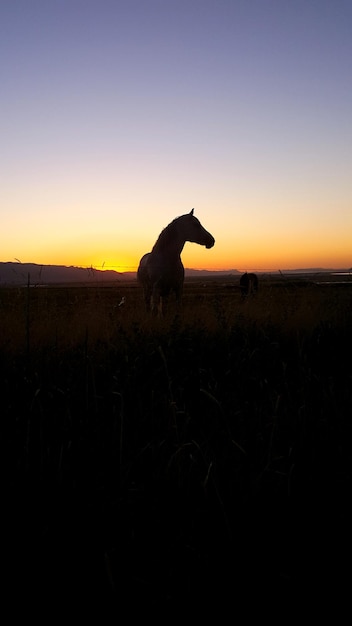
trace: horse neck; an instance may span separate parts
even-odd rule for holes
[[[157,251],[173,257],[178,257],[180,256],[186,241],[184,237],[179,234],[177,228],[171,228],[172,224],[171,226],[165,228],[159,236],[157,241],[154,246],[152,251]]]

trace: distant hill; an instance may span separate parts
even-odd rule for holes
[[[343,269],[313,268],[301,268],[299,269],[288,269],[278,270],[283,274],[305,274],[328,273],[344,271],[348,271]]]
[[[0,286],[19,286],[28,284],[33,285],[63,284],[76,283],[85,284],[106,283],[135,280],[136,278],[136,272],[125,272],[121,273],[113,270],[100,270],[92,268],[84,268],[72,266],[48,265],[42,265],[31,263],[9,262],[0,262]],[[185,277],[205,278],[209,277],[241,275],[243,272],[236,269],[214,271],[185,268]],[[349,270],[342,270],[318,268],[309,268],[305,269],[283,270],[264,272],[258,272],[258,274],[282,274],[280,275],[330,273],[347,271]]]
[[[83,268],[71,266],[41,265],[30,263],[0,262],[0,285],[25,285],[29,283],[32,285],[42,285],[56,283],[84,283],[107,282],[124,280],[128,280],[129,277],[112,270],[97,270],[93,268]]]
[[[43,285],[59,283],[79,283],[83,284],[101,282],[127,281],[136,279],[136,272],[126,272],[122,273],[112,270],[100,270],[92,268],[84,268],[72,266],[48,265],[42,265],[31,263],[7,262],[0,262],[0,286],[11,285],[27,285],[29,280],[30,285]],[[239,274],[238,270],[233,270],[214,272],[205,270],[185,269],[185,275],[195,277],[203,277],[215,275],[234,274]]]
[[[230,275],[234,274],[239,275],[242,273],[235,269],[225,270],[200,270],[189,268],[185,268],[185,276],[188,277],[204,277],[211,276]]]

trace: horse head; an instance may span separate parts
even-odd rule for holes
[[[180,217],[178,221],[184,235],[186,241],[203,245],[208,249],[212,248],[215,244],[215,240],[213,236],[203,227],[198,219],[194,215],[194,208],[189,213],[185,215]]]

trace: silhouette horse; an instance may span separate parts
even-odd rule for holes
[[[242,299],[249,295],[256,294],[258,290],[258,276],[254,273],[246,273],[241,276],[240,281],[240,287]]]
[[[173,291],[176,297],[176,302],[180,305],[184,281],[184,267],[181,260],[181,253],[186,241],[192,242],[210,248],[214,246],[215,239],[201,224],[199,220],[193,215],[194,208],[191,212],[174,219],[160,234],[152,250],[141,258],[136,276],[143,289],[146,308],[154,314],[164,315],[169,294]]]

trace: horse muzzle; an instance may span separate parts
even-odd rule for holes
[[[212,240],[206,244],[205,245],[206,248],[209,249],[213,247],[215,243],[215,239],[213,237]]]

